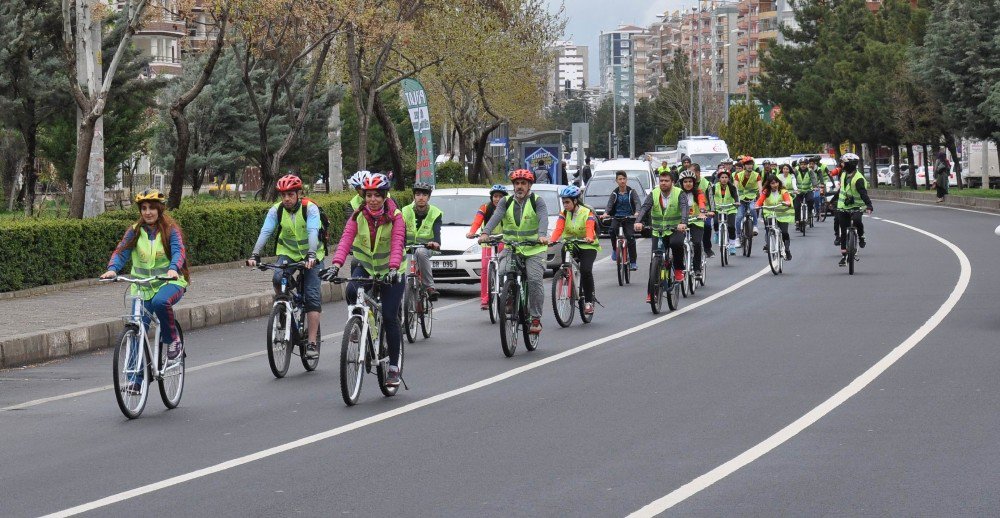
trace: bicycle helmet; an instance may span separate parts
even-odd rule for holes
[[[374,173],[365,178],[362,184],[362,189],[366,191],[369,190],[388,191],[390,187],[389,179],[383,174],[379,173]]]
[[[299,177],[291,174],[289,174],[280,178],[277,182],[277,192],[285,192],[298,190],[302,189],[303,184]]]
[[[769,159],[765,159],[762,161],[762,165],[764,166],[771,165],[775,165],[775,162]]]
[[[573,185],[569,185],[562,188],[559,193],[559,198],[565,198],[576,199],[580,196],[581,192],[578,186]]]
[[[687,178],[696,179],[696,175],[693,171],[685,170],[686,171],[682,171],[679,175],[678,180],[680,182]]]
[[[434,187],[430,184],[425,182],[417,182],[413,185],[412,189],[414,193],[421,191],[425,192],[429,194],[432,192]]]
[[[754,162],[754,158],[751,156],[750,155],[746,155],[743,160],[743,163],[746,164],[753,164]]]
[[[491,187],[490,191],[490,195],[491,195],[498,192],[506,196],[508,193],[507,189],[504,185],[500,184],[495,184]]]
[[[529,170],[525,169],[519,169],[514,171],[510,174],[510,178],[512,182],[516,180],[526,180],[532,183],[536,182],[535,181],[535,176],[533,172]]]
[[[361,188],[364,179],[371,175],[370,171],[364,170],[360,170],[353,174],[348,181],[349,184],[352,188],[357,189]]]
[[[722,176],[724,175],[731,178],[731,174],[730,171],[726,170],[717,170],[716,175],[716,179],[718,180]]]
[[[841,157],[841,161],[845,163],[852,162],[857,163],[860,161],[860,157],[853,153],[846,153]]]
[[[165,201],[165,196],[158,189],[148,188],[143,191],[135,196],[135,203],[138,204],[144,201],[156,201],[162,203]]]

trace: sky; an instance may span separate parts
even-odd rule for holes
[[[598,84],[598,38],[601,31],[613,30],[623,23],[647,27],[656,19],[656,15],[661,14],[666,10],[674,10],[697,5],[696,0],[564,0],[567,22],[564,38],[580,45],[587,45],[589,49],[589,87]],[[550,11],[556,11],[561,3],[557,0],[550,0],[549,7]]]

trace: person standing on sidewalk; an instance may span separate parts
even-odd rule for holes
[[[319,207],[309,199],[302,197],[302,180],[294,175],[286,175],[278,180],[277,187],[281,200],[270,208],[253,249],[252,256],[247,261],[247,266],[254,267],[260,260],[260,254],[271,235],[278,230],[276,251],[279,265],[295,262],[305,262],[305,268],[302,272],[304,279],[303,308],[305,312],[308,331],[308,343],[306,349],[306,358],[313,359],[320,357],[317,342],[321,310],[321,281],[318,273],[323,267],[325,249],[321,245],[319,235],[322,224]],[[280,285],[284,271],[274,270],[273,283],[276,294],[280,293]]]
[[[131,276],[138,278],[157,277],[168,277],[170,281],[155,280],[148,286],[132,285],[132,294],[141,297],[145,308],[156,315],[162,329],[161,338],[167,345],[167,358],[174,361],[183,351],[183,344],[178,335],[172,307],[180,300],[186,290],[190,278],[181,228],[166,212],[165,197],[158,189],[147,189],[134,198],[140,210],[140,219],[128,228],[109,260],[106,272],[99,277],[112,280],[131,259]]]
[[[942,150],[937,155],[934,167],[935,178],[934,182],[936,190],[937,199],[937,203],[945,202],[945,198],[948,193],[950,168],[950,164],[947,160],[946,152]]]

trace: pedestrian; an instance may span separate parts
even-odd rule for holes
[[[561,184],[568,183],[568,168],[567,164],[564,159],[560,164],[560,169],[561,177],[556,179],[554,183],[559,183]]]
[[[592,176],[592,172],[591,161],[590,157],[585,157],[585,164],[581,170],[579,175],[582,180],[582,187],[588,184]]]
[[[546,184],[550,183],[549,174],[549,170],[545,163],[544,159],[539,159],[535,168],[534,173],[536,180],[535,184]]]
[[[945,201],[945,197],[948,193],[950,164],[947,160],[947,156],[946,151],[942,150],[938,152],[934,167],[935,178],[934,185],[936,189],[937,203],[941,203]]]

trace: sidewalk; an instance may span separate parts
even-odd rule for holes
[[[90,284],[86,280],[48,288],[46,293],[17,293],[0,300],[0,367],[5,368],[34,363],[111,346],[122,327],[121,316],[125,313],[124,298],[128,285],[124,283],[102,283]],[[271,284],[272,272],[263,272],[229,263],[192,269],[192,284],[175,310],[175,317],[185,331],[266,315],[271,309],[273,290]],[[342,288],[324,282],[323,301],[343,300]]]
[[[868,190],[871,199],[880,200],[894,200],[952,207],[978,210],[995,213],[1000,213],[1000,198],[991,198],[964,196],[948,195],[945,202],[938,204],[935,192],[933,191],[904,189],[902,190],[877,188]]]

